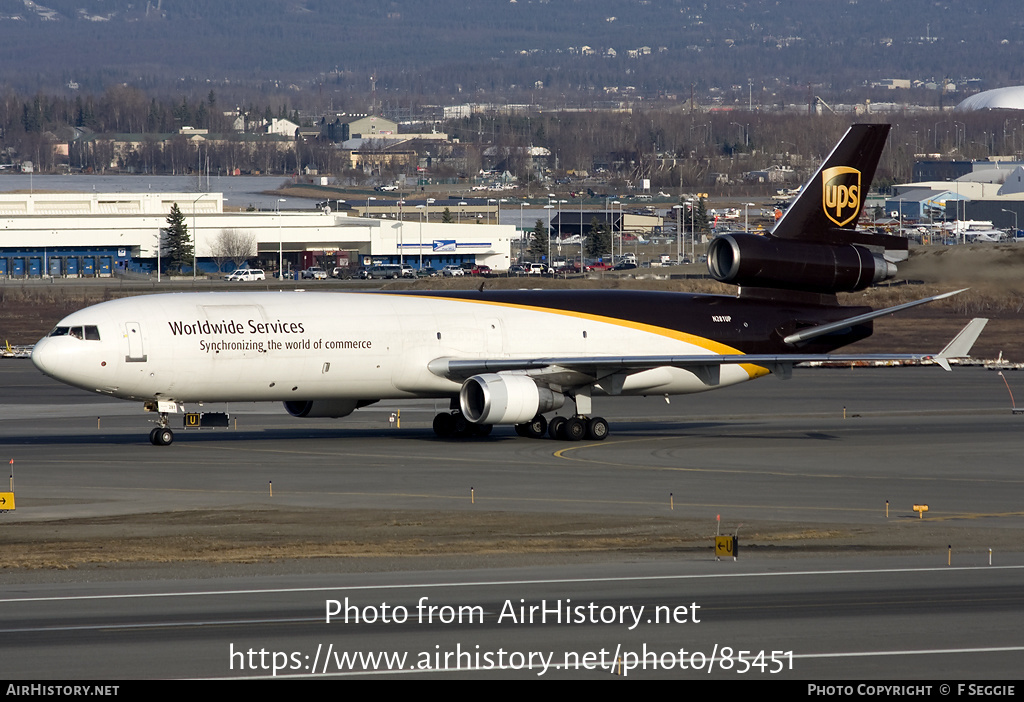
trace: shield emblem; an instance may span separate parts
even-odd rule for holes
[[[851,167],[842,166],[829,168],[823,171],[822,176],[823,200],[823,209],[826,216],[838,226],[843,227],[856,219],[861,209],[861,171]]]

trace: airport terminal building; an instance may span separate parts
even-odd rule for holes
[[[166,249],[158,254],[158,244],[173,204],[179,205],[194,245],[199,273],[215,273],[235,264],[224,260],[221,242],[232,233],[251,236],[255,246],[248,265],[276,273],[280,259],[286,275],[310,265],[364,265],[370,263],[407,263],[416,268],[430,266],[439,269],[450,264],[479,263],[500,271],[509,268],[512,241],[518,237],[514,226],[473,222],[451,224],[415,219],[356,217],[346,213],[319,210],[254,212],[226,212],[222,193],[141,193],[0,194],[0,278],[106,276],[121,272],[153,273],[159,264],[166,271]]]

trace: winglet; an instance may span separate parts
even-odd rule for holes
[[[953,358],[959,358],[969,356],[971,349],[987,323],[988,318],[973,318],[933,359],[945,370],[951,370],[948,359]]]

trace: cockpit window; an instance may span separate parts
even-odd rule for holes
[[[71,327],[57,326],[49,335],[50,337],[71,336],[78,339],[100,341],[100,336],[97,325],[89,325],[87,326]]]

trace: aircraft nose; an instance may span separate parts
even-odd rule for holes
[[[31,359],[33,363],[40,371],[49,376],[53,376],[54,356],[53,347],[48,338],[44,338],[35,344],[31,355]]]
[[[66,341],[66,339],[54,339],[47,337],[36,343],[31,354],[31,359],[33,363],[42,373],[53,378],[67,382],[75,366],[76,359],[68,345],[56,342]]]

